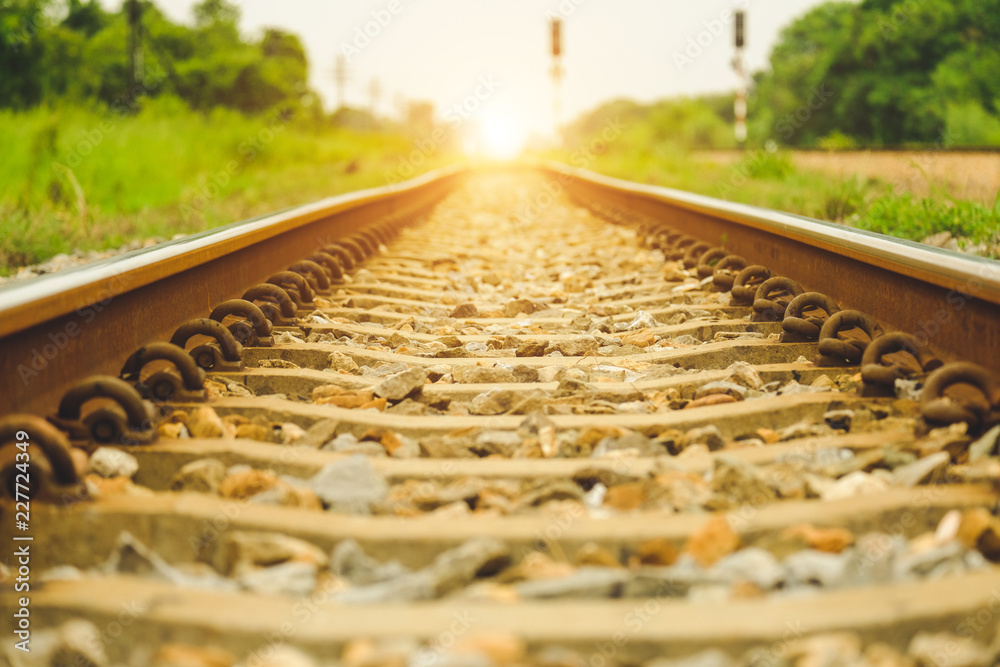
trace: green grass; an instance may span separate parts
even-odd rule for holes
[[[286,121],[276,116],[249,118],[234,112],[220,110],[207,115],[191,112],[175,101],[155,100],[136,116],[117,117],[110,113],[76,108],[35,110],[22,113],[0,112],[0,269],[0,275],[10,274],[16,267],[36,263],[60,253],[114,248],[133,240],[195,232],[339,193],[382,185],[395,176],[406,155],[414,149],[411,140],[400,134],[356,131],[314,122]],[[451,157],[443,147],[419,167],[420,172],[447,163]]]
[[[985,244],[995,256],[1000,233],[1000,192],[993,207],[942,195],[922,199],[908,193],[898,194],[885,182],[857,177],[842,178],[823,173],[793,168],[789,154],[779,151],[752,150],[736,164],[724,164],[702,154],[695,154],[669,143],[646,144],[626,131],[618,140],[610,142],[605,151],[581,164],[580,153],[568,150],[551,153],[546,156],[615,177],[670,187],[737,202],[755,205],[848,225],[900,238],[920,240],[942,231],[948,231],[959,240],[960,245]]]
[[[24,113],[0,112],[0,276],[63,252],[116,248],[132,240],[192,233],[331,195],[385,184],[413,149],[413,141],[399,134],[358,131],[272,117],[248,118],[232,111],[195,114],[176,101],[161,99],[150,101],[140,115],[120,118],[98,110],[75,108],[43,108]],[[982,243],[996,248],[1000,219],[1000,199],[991,207],[941,196],[925,198],[893,193],[889,184],[869,179],[845,179],[794,169],[787,153],[752,150],[737,164],[726,164],[696,155],[663,138],[652,139],[643,123],[631,123],[598,155],[568,150],[547,155],[552,158],[625,179],[661,185],[836,222],[916,241],[946,229],[966,244]],[[420,172],[446,163],[454,158],[443,147],[419,167]]]

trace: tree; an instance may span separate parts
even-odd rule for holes
[[[234,27],[238,24],[240,16],[238,6],[226,0],[203,0],[193,7],[193,11],[197,28],[203,28],[215,25],[222,25]]]
[[[817,7],[785,28],[771,56],[771,71],[756,78],[756,97],[750,112],[758,119],[753,132],[759,138],[775,138],[791,145],[814,146],[825,136],[842,134],[869,145],[898,145],[908,143],[948,143],[949,122],[962,122],[966,136],[972,119],[996,116],[1000,97],[1000,79],[995,75],[1000,67],[1000,0],[864,0],[859,4],[832,2]],[[828,99],[820,101],[816,91],[825,88]],[[958,114],[957,108],[973,110]]]
[[[194,109],[209,110],[220,105],[253,114],[276,106],[297,107],[307,90],[308,60],[298,37],[278,29],[266,29],[259,40],[244,40],[238,30],[239,10],[228,0],[204,0],[194,7],[195,27],[174,24],[149,0],[139,0],[147,75],[143,90],[134,90],[130,79],[128,2],[118,13],[106,13],[97,0],[0,0],[0,107],[25,108],[49,101],[99,102],[113,108],[134,107],[137,96],[176,95]]]
[[[41,35],[50,25],[45,13],[48,3],[43,0],[0,0],[0,106],[15,108],[25,108],[39,104],[50,88],[50,81],[45,65],[46,47]]]
[[[67,17],[61,22],[61,26],[82,34],[86,37],[90,38],[108,25],[109,18],[96,0],[89,0],[85,2],[81,0],[69,0]]]

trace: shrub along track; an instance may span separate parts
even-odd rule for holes
[[[638,664],[715,649],[701,664],[806,664],[838,655],[844,664],[941,664],[941,656],[989,665],[998,652],[1000,525],[995,517],[1000,354],[994,265],[787,216],[542,165],[532,170],[438,174],[403,188],[331,200],[73,273],[3,290],[5,402],[19,411],[0,421],[4,535],[30,536],[30,591],[14,593],[19,564],[5,555],[5,624],[28,595],[35,664],[163,665]],[[16,525],[17,453],[28,435],[32,499],[27,529]]]

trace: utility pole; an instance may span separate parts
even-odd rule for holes
[[[345,56],[341,55],[337,57],[334,75],[337,88],[337,105],[338,109],[344,107],[346,102],[345,93],[346,84],[349,77],[347,62]]]
[[[561,84],[564,73],[562,62],[562,20],[558,18],[551,18],[551,42],[553,62],[551,73],[553,84],[553,117],[554,133],[557,145],[562,145],[564,139],[563,135],[562,116]]]
[[[379,101],[382,93],[381,86],[377,78],[373,78],[370,82],[368,90],[370,98],[370,113],[374,118],[376,115]]]
[[[745,147],[747,136],[747,102],[748,86],[747,73],[744,58],[746,11],[740,8],[735,15],[735,55],[732,63],[738,77],[738,81],[734,106],[735,118],[735,138],[741,148]]]
[[[397,92],[393,97],[393,103],[400,122],[405,124],[407,120],[408,103],[406,98],[403,93]]]
[[[130,73],[131,88],[144,84],[144,62],[141,37],[142,27],[141,17],[142,9],[139,0],[127,0],[127,11],[130,28],[129,39]]]

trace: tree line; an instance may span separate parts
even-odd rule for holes
[[[176,96],[196,111],[224,107],[254,114],[280,106],[296,106],[315,97],[307,87],[308,61],[299,37],[278,29],[267,29],[259,36],[247,40],[238,30],[239,8],[226,0],[203,0],[194,7],[194,23],[190,26],[171,22],[150,0],[125,1],[120,12],[106,12],[96,0],[0,0],[0,108],[22,110],[45,103],[66,102],[89,104],[95,102],[124,111],[135,106],[138,97]],[[137,38],[142,54],[137,78],[133,76],[131,40]]]
[[[751,142],[761,145],[769,140],[795,147],[848,148],[854,146],[1000,146],[1000,0],[862,0],[858,2],[834,1],[818,6],[786,26],[772,52],[768,70],[755,74],[749,102]],[[137,96],[175,95],[196,111],[224,107],[251,113],[312,102],[316,113],[320,104],[307,86],[308,62],[299,37],[273,27],[250,39],[239,34],[239,10],[230,0],[203,0],[194,7],[194,25],[174,24],[149,0],[126,0],[120,12],[106,12],[96,0],[0,0],[0,108],[23,109],[57,101],[98,102],[121,111],[134,108]],[[724,147],[733,144],[725,127],[732,123],[731,96],[718,95],[689,100],[672,100],[646,106],[620,102],[609,104],[582,118],[568,134],[586,136],[588,127],[601,127],[609,111],[631,115],[652,124],[651,138],[662,136],[693,147]],[[129,40],[136,21],[144,58],[141,89],[137,91],[132,76]]]
[[[770,58],[770,70],[757,75],[750,107],[754,133],[796,146],[897,146],[909,144],[953,146],[1000,145],[1000,0],[863,0],[859,3],[831,2],[818,6],[785,28]]]
[[[796,19],[782,31],[770,57],[770,68],[754,75],[749,99],[750,145],[761,146],[770,141],[792,147],[842,149],[856,147],[1000,147],[1000,0],[864,0],[857,2],[827,2]],[[620,116],[633,125],[642,124],[646,146],[667,142],[689,148],[733,148],[733,95],[729,93],[640,104],[624,100],[605,104],[582,117],[566,131],[571,142],[585,140],[610,117]]]

